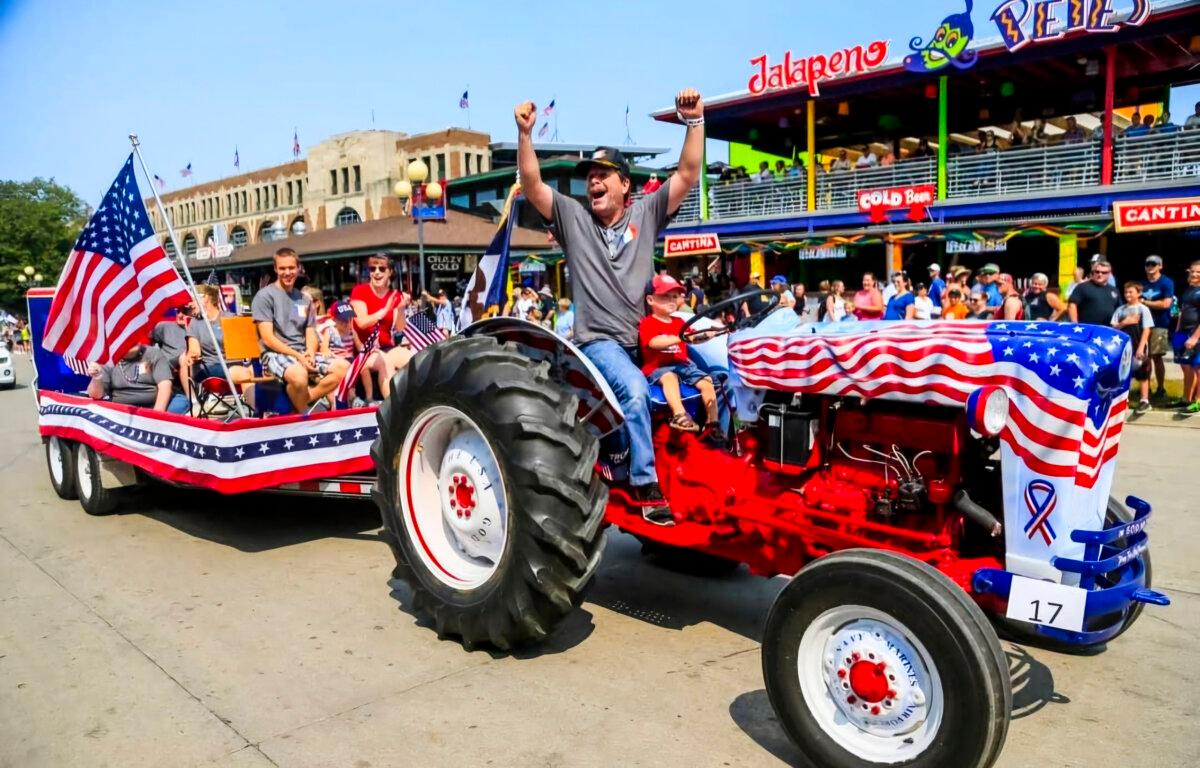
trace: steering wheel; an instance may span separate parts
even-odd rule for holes
[[[686,321],[679,335],[682,341],[689,344],[696,343],[696,336],[704,335],[709,338],[732,333],[741,329],[755,327],[779,305],[779,294],[764,288],[756,288],[712,304]],[[717,328],[693,329],[694,325],[701,319],[719,320],[724,313],[732,308],[736,318],[734,322]],[[769,299],[763,308],[745,317],[738,316],[741,305],[749,299],[766,294]]]

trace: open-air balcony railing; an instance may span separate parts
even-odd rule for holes
[[[1102,145],[1098,139],[1078,143],[1023,147],[992,152],[951,155],[947,165],[947,198],[1019,197],[1099,186],[1101,177]],[[1200,179],[1200,130],[1178,131],[1131,137],[1117,137],[1114,146],[1114,184],[1141,184]],[[803,175],[755,181],[709,183],[709,219],[720,220],[802,214],[807,211],[807,177]],[[937,168],[935,158],[915,158],[859,170],[818,172],[815,202],[817,212],[857,210],[857,195],[864,190],[936,183]],[[693,189],[684,200],[675,222],[694,222],[700,219],[699,189]]]

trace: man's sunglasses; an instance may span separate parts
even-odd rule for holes
[[[390,269],[386,266],[372,265],[368,267],[368,271],[372,273],[385,273]]]

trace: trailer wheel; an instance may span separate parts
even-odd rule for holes
[[[506,650],[543,639],[581,600],[581,594],[598,566],[605,539],[601,528],[608,489],[593,471],[599,443],[576,419],[577,398],[548,379],[546,364],[536,365],[511,346],[501,346],[491,337],[454,338],[426,348],[394,376],[391,396],[378,410],[380,433],[372,448],[379,480],[374,493],[397,564],[393,575],[411,586],[415,610],[430,616],[439,635],[458,637],[468,649],[484,643]]]
[[[1092,653],[1096,646],[1114,640],[1129,629],[1137,621],[1145,607],[1143,603],[1134,602],[1121,622],[1121,628],[1109,640],[1090,644],[1064,642],[1039,634],[1032,624],[1009,619],[1002,615],[993,616],[993,621],[1004,636],[1015,641],[1066,654]],[[1105,518],[1106,527],[1119,523],[1131,521],[1135,515],[1123,502],[1110,495]],[[1141,558],[1145,573],[1145,585],[1148,589],[1152,585],[1152,571],[1150,550],[1143,551]],[[1101,615],[1087,619],[1085,628],[1109,626],[1117,617]],[[1124,538],[1113,542],[1114,547],[1126,547]]]
[[[994,764],[1004,743],[1013,702],[1006,658],[986,617],[962,589],[932,567],[899,554],[875,550],[847,550],[822,557],[805,568],[780,593],[768,615],[762,651],[766,689],[777,715],[808,765],[831,768],[901,765],[916,768],[955,767],[982,768]]]
[[[76,447],[75,468],[76,488],[81,506],[89,515],[106,515],[115,510],[118,500],[116,491],[104,488],[101,481],[99,456],[94,449],[80,442]]]
[[[52,435],[45,444],[46,459],[50,481],[53,488],[58,497],[65,500],[73,500],[78,498],[76,487],[75,448],[72,442]]]

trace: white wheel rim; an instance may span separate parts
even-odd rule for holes
[[[65,472],[63,450],[62,444],[57,437],[51,437],[48,443],[50,473],[54,484],[58,489],[63,486],[65,478]]]
[[[797,663],[800,686],[806,706],[822,730],[841,747],[862,760],[888,765],[913,759],[927,750],[937,733],[943,716],[944,698],[938,670],[926,648],[902,622],[885,613],[865,606],[845,605],[827,610],[811,623],[800,640]]]
[[[76,458],[76,462],[78,485],[78,493],[81,499],[90,499],[92,488],[92,478],[91,465],[88,454],[88,448],[81,444]]]
[[[487,582],[495,572],[504,554],[508,526],[506,497],[503,479],[493,451],[476,424],[462,412],[450,406],[435,406],[421,413],[410,428],[400,455],[398,493],[403,524],[414,549],[429,573],[448,586],[461,590],[475,589]]]

